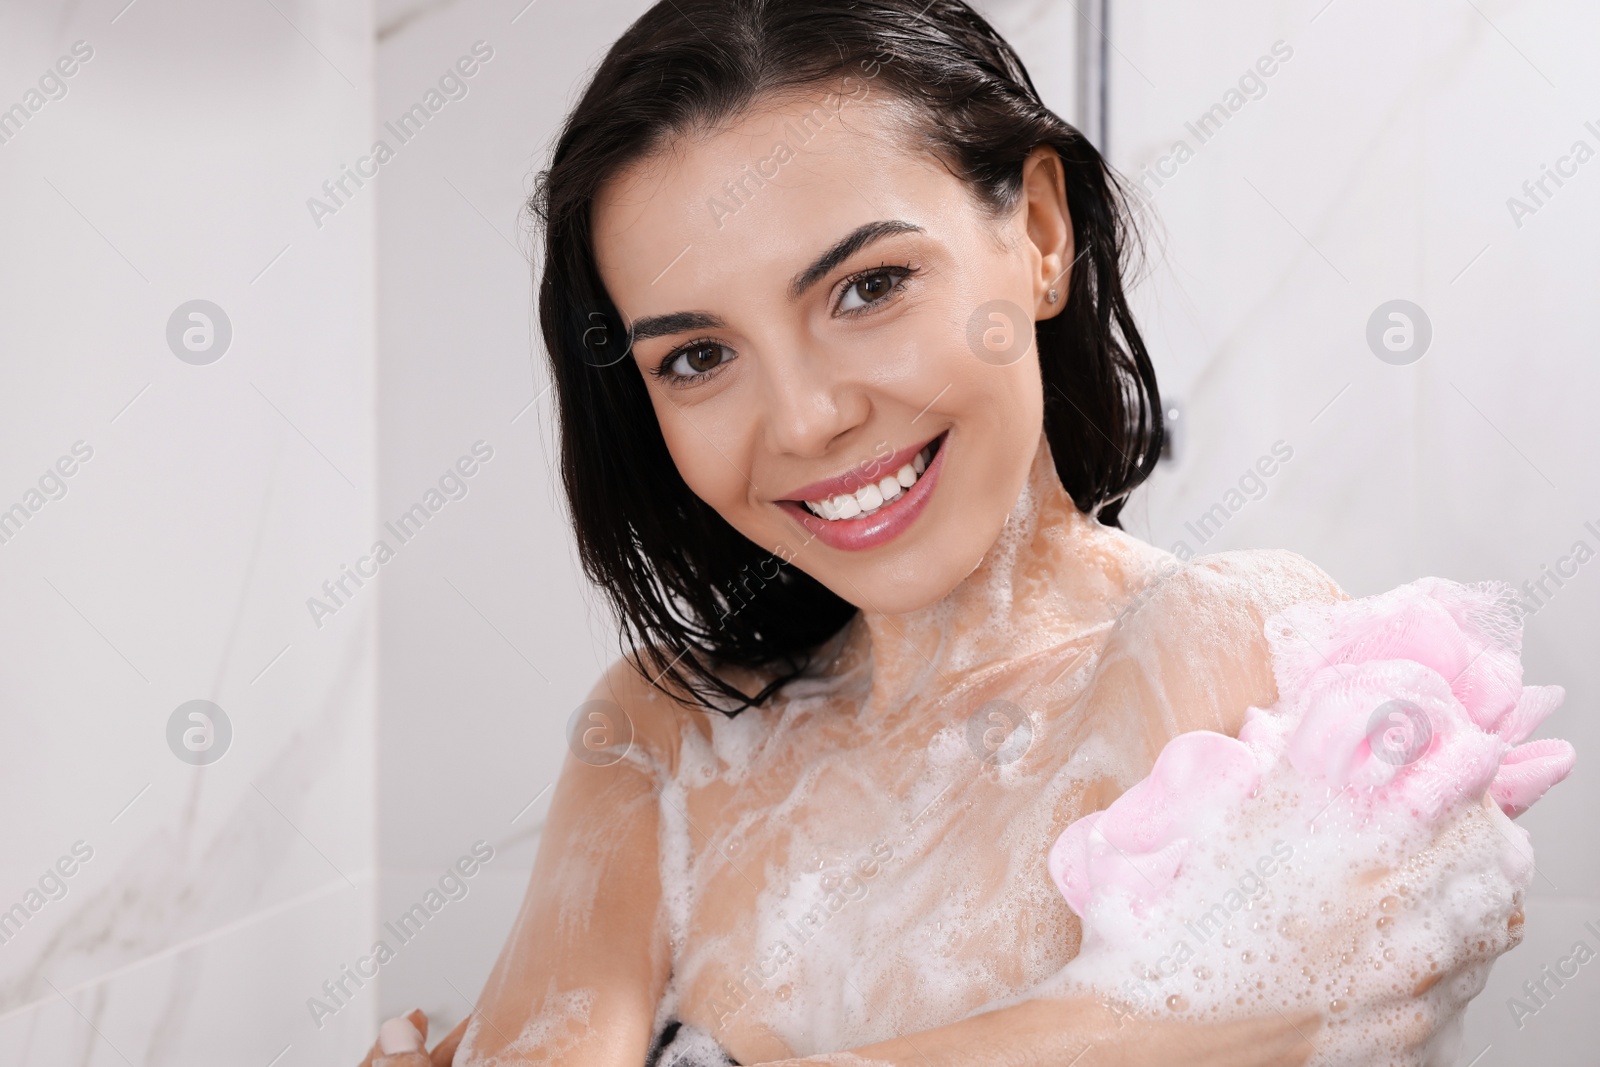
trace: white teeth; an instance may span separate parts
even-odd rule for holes
[[[804,501],[805,506],[813,513],[829,521],[839,521],[870,513],[903,495],[926,470],[928,449],[924,449],[893,474],[885,476],[875,483],[870,483],[853,493],[839,495],[819,501]]]

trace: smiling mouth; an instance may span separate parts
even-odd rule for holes
[[[941,434],[895,471],[886,474],[874,482],[870,482],[855,491],[815,500],[797,501],[814,515],[830,522],[842,522],[865,519],[903,496],[920,480],[942,445],[946,434]]]

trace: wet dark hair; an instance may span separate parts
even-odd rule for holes
[[[618,618],[625,656],[645,677],[678,700],[731,714],[762,701],[806,669],[815,650],[848,622],[857,609],[808,575],[744,537],[685,485],[668,451],[641,376],[630,362],[627,330],[601,282],[592,245],[592,207],[604,183],[679,137],[726,121],[771,94],[832,88],[851,76],[909,107],[917,140],[967,183],[977,202],[998,218],[1019,203],[1023,161],[1036,146],[1051,146],[1061,158],[1077,253],[1062,313],[1037,323],[1037,348],[1044,387],[1044,425],[1059,476],[1078,508],[1114,526],[1127,495],[1149,475],[1159,456],[1164,429],[1154,371],[1128,307],[1121,278],[1134,238],[1125,190],[1087,138],[1044,106],[1016,53],[981,16],[957,0],[662,0],[639,18],[612,46],[562,128],[529,206],[544,247],[537,306],[556,391],[562,476],[584,572],[603,590]],[[753,694],[735,687],[719,669],[732,666],[771,680]]]

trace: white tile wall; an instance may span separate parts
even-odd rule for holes
[[[0,546],[1,809],[7,814],[0,868],[0,909],[20,903],[76,841],[92,854],[34,914],[0,946],[0,1062],[23,1065],[206,1064],[355,1063],[374,1030],[371,996],[315,1027],[305,1003],[328,974],[369,947],[375,860],[373,763],[376,611],[368,598],[316,629],[304,601],[368,540],[377,498],[373,339],[373,202],[356,202],[318,231],[304,202],[369,136],[373,27],[363,8],[317,0],[246,6],[117,0],[113,3],[6,5],[0,16],[0,107],[19,102],[78,40],[86,59],[0,148],[0,508],[28,502],[44,471],[79,440],[93,455]],[[222,707],[233,733],[224,757],[204,767],[181,762],[167,746],[167,721],[179,705],[200,698]],[[168,317],[194,298],[220,305],[231,326],[230,346],[210,364],[182,362],[167,345]]]
[[[1181,449],[1128,516],[1128,527],[1169,549],[1181,541],[1197,553],[1249,546],[1289,546],[1321,565],[1353,595],[1366,595],[1429,574],[1523,586],[1583,541],[1600,551],[1600,492],[1587,416],[1600,381],[1596,357],[1600,162],[1590,161],[1519,221],[1506,203],[1581,140],[1600,152],[1600,82],[1588,48],[1600,37],[1600,15],[1591,5],[1431,0],[1242,0],[1202,5],[1114,0],[1111,156],[1151,196],[1152,274],[1137,298],[1164,389],[1183,403]],[[1583,565],[1526,622],[1526,680],[1567,686],[1567,702],[1538,733],[1571,739],[1580,754],[1574,774],[1524,817],[1540,859],[1523,945],[1502,959],[1469,1016],[1463,1064],[1593,1065],[1600,1039],[1600,969],[1585,967],[1538,1015],[1515,1022],[1506,1001],[1544,965],[1568,954],[1578,938],[1600,950],[1585,921],[1600,923],[1600,837],[1597,828],[1600,675],[1594,656],[1600,571]],[[1380,362],[1365,340],[1370,314],[1392,298],[1420,304],[1433,324],[1430,348],[1409,366]],[[1203,141],[1189,128],[1280,40],[1292,54]],[[1256,499],[1227,498],[1247,469],[1279,440],[1293,451]],[[1219,529],[1196,524],[1219,501],[1231,512]]]

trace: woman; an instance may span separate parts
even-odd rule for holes
[[[1120,188],[1091,144],[1043,105],[1012,49],[960,0],[668,0],[651,9],[615,43],[564,127],[534,201],[546,245],[539,304],[561,415],[564,482],[586,571],[610,597],[632,652],[594,687],[590,722],[625,731],[597,749],[576,747],[559,780],[526,901],[475,1013],[428,1057],[420,1014],[389,1022],[368,1060],[382,1064],[584,1064],[813,1062],[923,1064],[1100,1063],[1299,1064],[1313,1053],[1318,1013],[1204,1024],[1122,1013],[1095,999],[1025,996],[1075,956],[1081,929],[1045,873],[1045,851],[1068,823],[1105,806],[1148,772],[1163,744],[1186,730],[1238,731],[1246,709],[1276,696],[1262,621],[1292,603],[1345,599],[1321,570],[1287,551],[1248,551],[1181,561],[1120,531],[1119,510],[1156,463],[1163,434],[1155,375],[1123,293],[1128,217]]]

